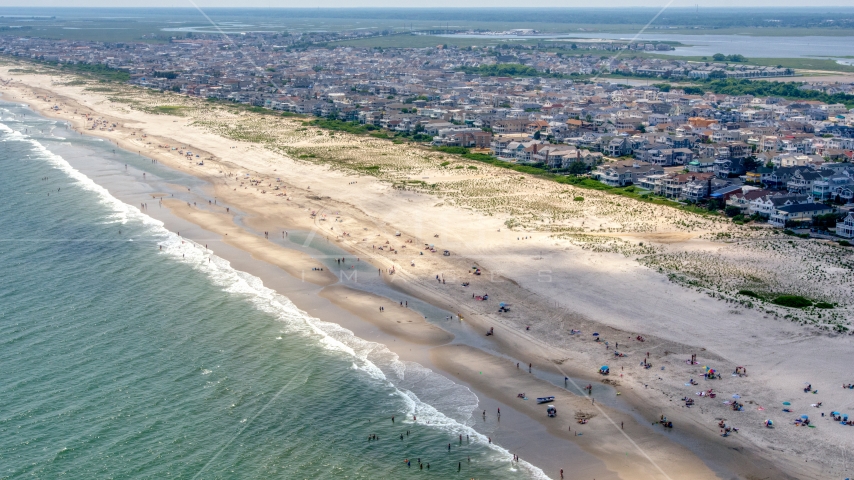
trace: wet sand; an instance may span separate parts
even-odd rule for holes
[[[214,207],[221,211],[217,212],[200,208],[194,208],[179,200],[171,199],[164,199],[163,204],[178,216],[198,225],[202,225],[208,230],[222,236],[226,243],[250,253],[253,257],[277,266],[293,277],[318,285],[325,286],[336,283],[338,279],[334,274],[324,267],[322,263],[299,251],[283,248],[264,238],[251,234],[234,223],[233,216],[226,213],[226,207]]]
[[[354,289],[341,285],[332,285],[321,290],[320,295],[339,307],[378,327],[383,332],[413,343],[428,345],[443,345],[454,339],[453,335],[426,321],[423,316],[412,310],[393,302],[388,298]]]
[[[608,468],[618,473],[618,478],[635,479],[712,479],[718,476],[688,450],[655,434],[648,427],[638,424],[632,416],[595,403],[595,399],[573,394],[529,374],[525,365],[516,366],[508,361],[464,345],[452,345],[434,348],[431,352],[431,358],[438,367],[453,374],[453,378],[463,380],[476,390],[510,405],[546,426],[549,433],[574,443],[604,461]],[[551,418],[546,415],[546,404],[537,404],[536,397],[555,396],[554,400],[547,403],[557,408],[557,417]],[[527,401],[517,397],[518,393],[526,393]],[[577,423],[582,419],[588,419],[586,424]],[[572,469],[567,466],[566,472],[572,473]]]

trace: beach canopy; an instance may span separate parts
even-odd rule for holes
[[[736,399],[740,399],[741,398],[740,395],[736,394],[732,395],[732,398]]]
[[[599,336],[599,333],[596,333],[596,332],[591,335],[595,336]]]
[[[830,413],[832,414],[830,415],[839,415],[839,412],[834,411]]]
[[[602,370],[607,370],[610,368],[606,365],[604,365],[599,369]]]

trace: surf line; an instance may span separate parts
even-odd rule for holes
[[[303,372],[309,365],[305,365],[294,377],[281,388],[277,394],[254,415],[237,433],[237,434],[232,437],[191,479],[194,480],[205,471],[224,450],[229,447],[232,442],[260,415],[267,409],[269,405],[273,403]],[[308,376],[304,379],[307,380]]]

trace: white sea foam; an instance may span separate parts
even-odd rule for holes
[[[450,380],[417,363],[402,361],[384,345],[359,338],[351,331],[336,324],[315,318],[300,310],[286,297],[263,285],[260,278],[233,268],[227,260],[216,256],[213,252],[166,229],[161,222],[112,196],[107,190],[73,167],[62,157],[51,152],[37,141],[0,123],[0,131],[7,133],[3,140],[17,140],[29,143],[38,155],[74,180],[79,187],[96,194],[100,202],[111,210],[111,221],[122,223],[133,222],[146,227],[148,232],[163,247],[159,251],[204,273],[213,283],[227,292],[247,299],[258,309],[272,315],[284,324],[286,333],[304,335],[315,340],[328,351],[351,358],[355,370],[394,388],[406,407],[406,418],[418,417],[418,423],[450,433],[467,435],[491,450],[491,461],[508,463],[509,468],[523,470],[533,478],[549,478],[542,470],[524,461],[514,466],[510,452],[495,444],[489,443],[486,436],[474,430],[469,423],[473,411],[477,404],[477,397],[469,389]]]
[[[473,410],[477,405],[477,398],[470,390],[415,362],[403,362],[384,345],[359,338],[351,331],[337,324],[320,320],[298,309],[290,300],[265,286],[259,278],[245,272],[233,269],[228,261],[216,256],[209,250],[191,241],[171,235],[162,243],[164,252],[206,274],[216,285],[233,294],[244,296],[258,309],[274,316],[284,323],[286,333],[303,334],[316,339],[320,345],[332,352],[353,358],[353,368],[394,388],[406,407],[406,419],[416,416],[419,423],[456,435],[463,434],[482,444],[493,452],[491,460],[512,465],[512,455],[505,449],[495,444],[488,443],[488,438],[467,424]],[[534,478],[548,478],[542,470],[526,462],[519,462],[518,467]]]

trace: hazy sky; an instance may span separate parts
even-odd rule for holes
[[[281,8],[332,7],[356,8],[365,7],[505,7],[664,7],[670,0],[539,0],[535,2],[527,2],[516,0],[362,0],[357,2],[344,0],[315,0],[309,1],[287,0],[117,0],[0,0],[0,8],[7,6],[33,7],[192,7],[194,1],[201,7],[277,7]],[[698,3],[701,8],[740,7],[801,7],[834,6],[850,7],[854,5],[853,0],[713,0],[673,0],[672,7],[692,7]]]

